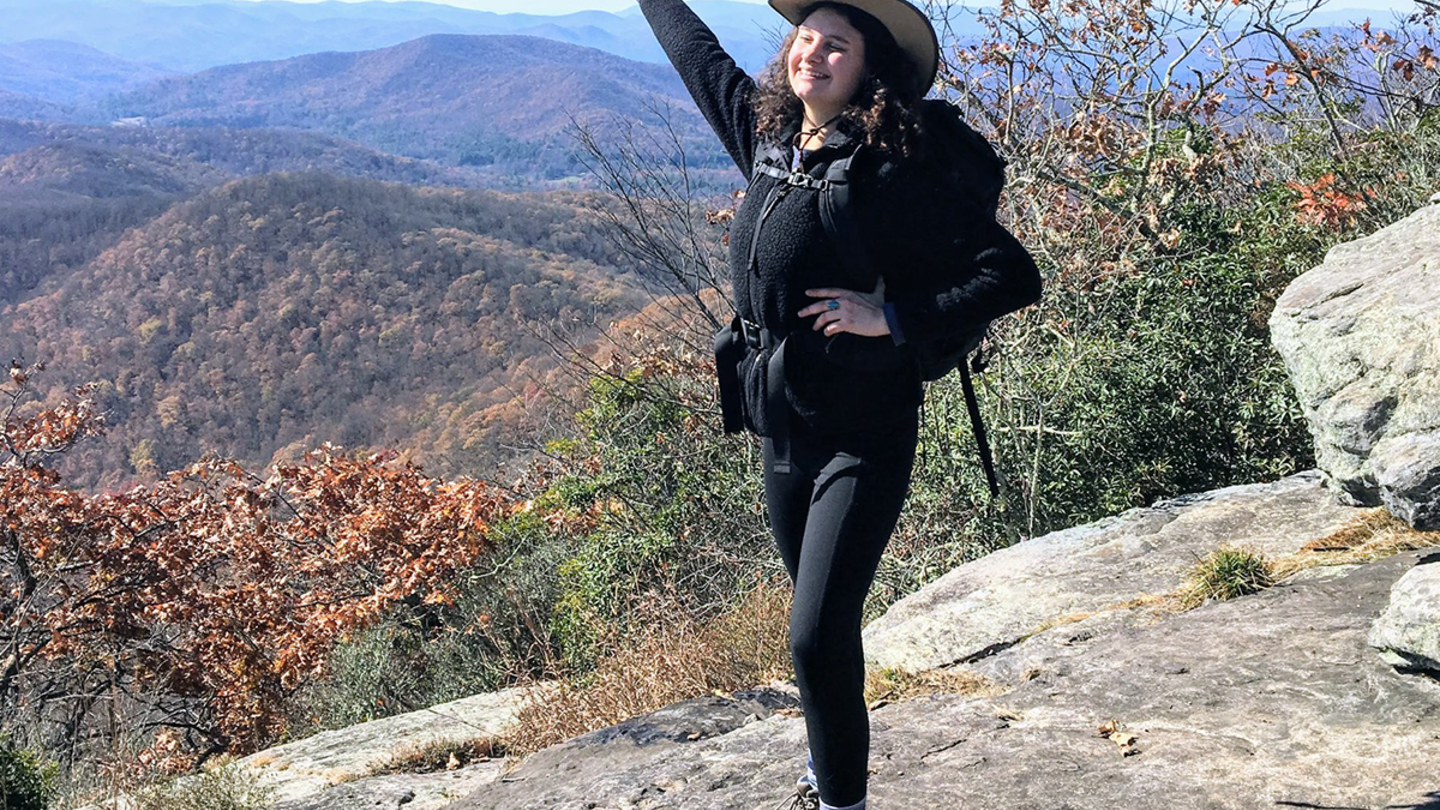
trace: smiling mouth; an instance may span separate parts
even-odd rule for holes
[[[803,70],[797,72],[797,76],[801,78],[814,79],[826,79],[830,76],[823,74],[818,74]]]

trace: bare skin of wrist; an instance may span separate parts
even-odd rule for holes
[[[806,295],[821,299],[799,311],[798,316],[802,318],[817,316],[812,328],[828,336],[846,332],[862,336],[875,337],[890,335],[889,325],[884,315],[884,283],[883,278],[878,281],[874,291],[866,293],[840,288],[816,288],[804,290]]]

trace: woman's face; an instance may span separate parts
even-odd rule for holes
[[[856,93],[865,76],[865,55],[863,37],[840,13],[831,8],[821,8],[810,14],[800,25],[787,55],[787,71],[791,89],[804,103],[813,123],[820,123],[840,112]]]

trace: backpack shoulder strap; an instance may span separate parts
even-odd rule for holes
[[[854,214],[852,195],[853,185],[851,178],[853,164],[863,147],[857,146],[850,154],[829,164],[825,174],[825,183],[820,192],[819,211],[823,226],[833,242],[841,259],[854,278],[861,279],[870,277],[875,264],[861,236],[861,230]]]
[[[752,174],[752,178],[762,174],[777,178],[784,179],[789,177],[791,173],[788,169],[785,152],[778,143],[767,141],[762,147],[756,151]]]

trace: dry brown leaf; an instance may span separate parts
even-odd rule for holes
[[[1134,747],[1138,739],[1137,735],[1122,731],[1119,723],[1116,719],[1111,719],[1097,727],[1098,734],[1114,742],[1119,748],[1123,756],[1129,756],[1139,753],[1138,749]]]

